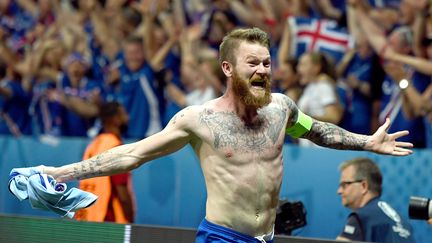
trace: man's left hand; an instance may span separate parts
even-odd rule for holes
[[[378,129],[368,140],[365,149],[373,152],[381,154],[385,154],[397,156],[405,156],[411,154],[412,150],[409,148],[413,148],[413,144],[408,142],[402,142],[395,140],[399,138],[408,135],[409,133],[407,130],[395,132],[396,133],[388,134],[387,132],[390,126],[390,119],[386,117],[386,120],[384,124],[378,128]]]

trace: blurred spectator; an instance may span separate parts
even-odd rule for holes
[[[97,109],[97,103],[105,98],[121,102],[131,116],[127,138],[142,138],[159,131],[180,107],[203,102],[209,97],[217,96],[224,91],[224,77],[219,77],[220,67],[214,64],[217,57],[217,48],[223,35],[238,26],[257,26],[271,34],[272,66],[274,70],[274,92],[284,92],[296,101],[303,91],[300,84],[296,84],[293,65],[289,59],[296,58],[309,51],[319,51],[329,55],[332,70],[341,56],[346,53],[344,61],[338,65],[338,85],[337,90],[340,94],[340,102],[345,107],[340,126],[361,133],[369,133],[379,127],[378,115],[385,116],[384,108],[389,100],[396,100],[391,131],[401,124],[401,128],[418,126],[417,121],[424,119],[416,134],[411,130],[411,137],[418,137],[424,140],[420,127],[425,127],[429,135],[430,121],[427,117],[430,79],[432,67],[428,54],[432,49],[430,42],[432,30],[428,0],[385,0],[381,1],[337,0],[308,1],[296,0],[262,0],[258,1],[226,0],[211,1],[205,0],[163,0],[159,1],[147,0],[79,0],[67,1],[45,0],[2,0],[0,4],[0,59],[7,63],[8,69],[30,99],[22,108],[26,106],[31,117],[33,135],[85,135],[88,128],[92,126]],[[94,87],[78,88],[69,83],[71,76],[62,64],[69,55],[78,53],[85,58],[85,79]],[[389,69],[387,79],[382,86],[375,55],[367,48],[366,39],[377,54],[386,59],[386,66],[404,64],[404,73],[396,73]],[[406,89],[396,92],[401,77],[406,78],[410,84]],[[70,69],[82,70],[82,64],[74,65]],[[355,52],[350,52],[352,40],[355,40]],[[72,126],[79,127],[78,132],[70,132]],[[410,40],[410,30],[414,30],[414,40]],[[416,141],[416,146],[424,146],[421,141]],[[427,134],[426,143],[431,144],[430,140]],[[333,94],[322,92],[326,97]],[[372,19],[375,26],[368,24]]]
[[[304,90],[298,101],[299,108],[307,114],[318,120],[329,122],[336,124],[340,121],[342,115],[339,102],[335,90],[335,85],[333,67],[322,53],[314,52],[306,53],[301,56],[297,69],[300,79],[300,84],[304,86]]]
[[[62,42],[60,40],[50,39],[37,44],[36,44],[32,55],[30,58],[30,67],[25,74],[29,84],[28,88],[32,93],[32,100],[29,109],[29,113],[32,117],[32,133],[37,136],[45,134],[45,135],[60,136],[62,135],[62,117],[60,105],[57,101],[53,101],[49,99],[48,95],[51,91],[56,89],[57,85],[62,74],[62,69],[61,64],[65,55],[66,49]]]
[[[405,55],[396,52],[391,48],[387,48],[383,54],[386,59],[395,62],[399,62],[410,66],[418,72],[425,74],[430,78],[423,79],[423,81],[427,87],[422,93],[413,85],[409,76],[398,67],[392,66],[397,70],[394,70],[393,75],[396,75],[396,79],[402,80],[406,79],[406,86],[401,87],[401,91],[403,96],[403,111],[405,116],[409,119],[414,119],[419,117],[423,117],[426,133],[426,148],[432,148],[432,118],[431,114],[432,108],[432,83],[430,79],[432,72],[432,46],[429,40],[432,32],[432,26],[430,21],[432,18],[430,15],[431,11],[431,6],[429,2],[425,0],[420,1],[411,1],[417,11],[422,13],[417,15],[416,14],[414,26],[414,47],[413,47],[415,56]]]
[[[307,18],[311,17],[313,18],[318,17],[318,13],[314,12],[314,11],[311,5],[311,1],[295,0],[275,0],[277,5],[274,9],[278,11],[283,11],[284,18],[285,17],[291,16],[302,17],[307,17]],[[275,1],[270,1],[270,2],[274,2]]]
[[[171,82],[172,74],[166,77],[167,83],[166,89],[168,97],[173,101],[181,108],[192,105],[197,105],[202,104],[217,97],[217,90],[221,91],[221,81],[212,69],[212,63],[218,63],[216,55],[209,54],[212,52],[205,54],[205,50],[200,50],[193,47],[199,43],[198,36],[194,33],[195,29],[193,28],[186,29],[182,35],[180,44],[181,48],[181,81],[186,90],[184,91],[173,83]],[[200,53],[198,55],[194,53]]]
[[[7,45],[15,52],[23,52],[23,49],[27,42],[26,36],[26,32],[30,30],[34,26],[35,22],[33,18],[30,14],[20,7],[17,1],[11,0],[2,0],[0,3],[0,29],[5,32],[5,35],[8,36]]]
[[[298,101],[298,108],[308,115],[318,120],[337,124],[341,121],[343,114],[341,106],[336,91],[333,66],[329,63],[324,54],[316,52],[309,52],[311,53],[306,53],[301,56],[297,69],[300,77],[300,84],[305,87]],[[300,144],[305,146],[310,145],[309,141],[300,138]]]
[[[275,86],[273,91],[276,92],[283,93],[289,97],[295,102],[297,102],[299,98],[303,91],[303,89],[299,82],[299,76],[297,72],[297,67],[298,63],[296,59],[289,59],[279,64],[278,68],[275,71],[273,75],[274,81],[273,85]]]
[[[168,81],[166,89],[169,98],[175,102],[179,107],[183,108],[187,106],[203,104],[205,102],[213,99],[217,97],[216,92],[214,88],[211,84],[209,80],[206,80],[206,76],[213,75],[210,73],[205,73],[204,67],[205,63],[200,63],[202,64],[198,64],[198,69],[193,73],[194,80],[190,82],[187,92],[183,91],[174,84]],[[170,79],[168,76],[168,80]]]
[[[231,8],[230,9],[230,5],[237,1],[231,1],[220,0],[216,1],[211,1],[210,6],[207,11],[203,17],[203,19],[208,21],[203,23],[203,29],[204,27],[202,38],[213,49],[217,50],[225,34],[229,32],[239,25],[239,21],[233,11],[235,9]]]
[[[111,73],[112,78],[109,80],[112,90],[113,88],[112,97],[122,103],[131,117],[129,124],[129,129],[126,135],[131,138],[143,138],[154,134],[162,129],[165,105],[163,93],[163,85],[156,80],[156,72],[161,71],[164,67],[164,62],[171,49],[177,42],[178,35],[170,31],[168,39],[161,46],[154,42],[153,34],[156,18],[163,7],[164,1],[152,3],[151,1],[143,1],[136,7],[140,12],[142,16],[144,25],[141,31],[127,38],[123,47],[123,51],[118,63]]]
[[[79,186],[80,189],[93,193],[98,196],[98,200],[90,207],[77,211],[75,218],[78,220],[101,222],[134,223],[134,197],[132,192],[131,177],[130,172],[127,173],[93,178],[80,181]],[[121,137],[122,132],[126,131],[129,118],[124,108],[117,102],[109,102],[101,105],[99,117],[102,122],[102,133],[99,134],[86,149],[83,159],[88,159],[109,149],[118,146],[122,144]]]
[[[64,136],[87,136],[87,132],[93,125],[94,119],[98,113],[98,105],[102,100],[103,90],[99,83],[89,79],[85,75],[89,63],[84,56],[79,53],[73,52],[66,59],[64,65],[65,72],[59,82],[59,86],[54,90],[48,90],[48,98],[53,102],[57,102],[61,105],[62,111],[62,130],[61,134]]]
[[[365,134],[371,134],[376,130],[371,126],[378,117],[373,115],[373,104],[374,100],[379,100],[381,96],[381,85],[384,77],[384,73],[377,57],[365,39],[361,42],[357,42],[356,48],[347,52],[339,64],[336,69],[338,80],[338,90],[342,96],[341,100],[345,100],[344,105],[345,109],[344,116],[341,122],[341,127],[353,132]]]
[[[54,0],[39,0],[35,1],[31,0],[16,0],[15,2],[23,9],[32,16],[37,23],[43,25],[48,26],[54,23],[59,6],[59,2]]]
[[[297,72],[297,67],[298,63],[296,59],[289,59],[279,64],[278,68],[273,72],[273,88],[272,92],[282,93],[290,97],[293,101],[297,103],[303,91],[303,88],[300,84],[299,79],[299,75]],[[293,143],[298,142],[290,136],[286,136],[285,139],[285,143]]]
[[[341,0],[323,0],[319,1],[309,1],[310,4],[317,13],[319,13],[320,17],[322,18],[326,18],[331,19],[336,21],[340,27],[345,27],[347,26],[346,19],[346,12],[345,3],[347,1]]]
[[[127,137],[134,138],[144,138],[162,129],[161,113],[163,115],[163,95],[161,87],[155,83],[155,76],[152,66],[146,61],[143,43],[142,39],[138,37],[131,37],[126,41],[124,49],[124,62],[118,67],[119,77],[119,82],[117,83],[114,91],[115,99],[121,102],[125,107],[131,118],[129,122],[129,129],[127,132]]]
[[[401,130],[407,130],[411,133],[405,139],[409,142],[413,143],[416,148],[425,148],[425,128],[422,120],[418,118],[410,120],[403,112],[403,101],[406,97],[402,94],[399,84],[401,76],[399,71],[403,71],[404,77],[412,80],[412,84],[419,92],[423,92],[426,88],[430,81],[430,76],[421,73],[417,71],[411,66],[405,65],[389,60],[384,65],[387,75],[383,82],[382,89],[383,95],[381,99],[381,110],[378,121],[382,124],[387,117],[391,118],[392,122],[389,132]],[[357,17],[359,25],[370,43],[377,52],[384,54],[389,49],[397,53],[404,55],[411,53],[413,45],[413,35],[411,29],[405,25],[394,29],[387,39],[382,30],[368,15],[360,3],[354,1],[355,5],[355,13]]]
[[[5,135],[12,135],[16,137],[23,135],[27,135],[31,134],[30,118],[27,111],[28,106],[31,99],[29,93],[25,91],[22,85],[20,77],[9,68],[0,60],[0,98],[3,102],[0,108],[0,134]]]

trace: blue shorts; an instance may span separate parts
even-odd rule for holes
[[[229,243],[255,243],[263,242],[253,237],[233,230],[216,224],[210,222],[205,219],[203,219],[198,228],[197,234],[196,236],[195,243],[206,243],[210,242]],[[265,242],[269,243],[273,243],[273,239]]]

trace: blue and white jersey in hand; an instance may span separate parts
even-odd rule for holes
[[[32,208],[52,211],[64,217],[72,218],[77,210],[91,206],[96,201],[97,196],[93,194],[76,188],[72,188],[67,191],[67,185],[64,183],[57,183],[52,176],[40,173],[42,172],[42,166],[34,167],[13,169],[10,173],[9,190],[21,201],[28,198]]]

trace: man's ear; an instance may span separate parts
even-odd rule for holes
[[[368,180],[363,180],[361,183],[362,189],[362,191],[365,195],[369,190],[369,185],[367,181]]]
[[[223,61],[221,67],[222,65],[222,71],[224,72],[225,76],[229,78],[232,77],[233,69],[233,65],[230,63],[226,61]]]

